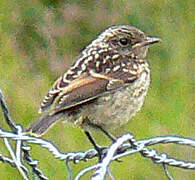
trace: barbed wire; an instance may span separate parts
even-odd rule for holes
[[[3,112],[7,123],[11,129],[11,131],[7,131],[1,128],[0,129],[0,138],[3,138],[5,146],[6,146],[10,154],[10,158],[1,154],[0,155],[0,161],[10,164],[13,167],[17,168],[22,177],[26,180],[30,179],[28,168],[24,165],[24,161],[32,168],[34,180],[37,177],[42,180],[49,180],[38,167],[38,161],[33,159],[30,153],[31,149],[30,144],[37,144],[46,149],[52,153],[54,157],[60,160],[65,161],[65,164],[68,169],[68,179],[72,179],[72,175],[70,163],[71,161],[76,164],[82,161],[87,161],[98,156],[98,152],[94,149],[90,149],[86,151],[82,152],[71,152],[65,153],[59,150],[57,146],[50,141],[46,140],[46,139],[34,137],[29,135],[24,132],[21,125],[17,125],[12,121],[5,101],[2,93],[0,88],[0,101]],[[114,177],[109,169],[110,166],[113,161],[125,156],[137,153],[139,153],[144,157],[149,158],[155,163],[162,164],[163,168],[168,179],[172,180],[173,179],[170,175],[167,169],[167,165],[187,169],[191,169],[195,170],[195,162],[186,161],[170,157],[167,153],[163,153],[159,154],[156,149],[150,149],[146,146],[151,146],[157,144],[163,144],[172,143],[176,144],[189,146],[195,148],[195,139],[173,136],[162,136],[140,140],[136,140],[133,134],[129,133],[126,133],[121,136],[117,138],[117,140],[108,147],[105,147],[102,153],[103,157],[101,161],[94,165],[84,169],[80,171],[77,175],[75,179],[79,180],[83,175],[92,170],[95,170],[91,178],[93,180],[104,180],[107,174],[113,180],[114,180]],[[12,147],[11,140],[16,142],[15,148]]]

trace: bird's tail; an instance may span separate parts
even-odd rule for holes
[[[63,115],[63,113],[57,113],[59,114],[45,115],[44,115],[39,118],[28,127],[25,131],[30,134],[36,136],[40,136],[47,132],[49,129],[50,128],[59,120],[60,120]]]

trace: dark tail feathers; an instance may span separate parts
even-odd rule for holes
[[[59,120],[60,120],[63,115],[63,113],[57,113],[59,114],[48,115],[44,115],[42,116],[30,125],[25,131],[33,134],[36,136],[40,136],[47,132],[52,126],[53,125]]]

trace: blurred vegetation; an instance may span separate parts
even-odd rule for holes
[[[132,132],[138,139],[155,136],[170,135],[175,135],[195,138],[195,107],[194,84],[195,78],[194,74],[195,66],[194,49],[195,45],[194,20],[195,16],[193,12],[194,6],[194,0],[166,0],[162,1],[154,0],[148,0],[144,1],[140,0],[123,0],[119,1],[115,0],[68,0],[64,1],[58,0],[22,0],[18,1],[0,0],[0,86],[3,91],[13,118],[18,123],[23,125],[24,127],[33,122],[38,116],[37,110],[41,101],[56,78],[64,72],[71,64],[82,49],[104,29],[113,24],[131,24],[141,29],[150,35],[155,35],[162,38],[163,42],[150,48],[148,56],[151,67],[152,84],[144,106],[140,112],[126,125],[114,131],[114,135],[119,135],[125,132]],[[126,179],[138,180],[147,179],[166,179],[163,171],[162,166],[154,164],[149,160],[143,158],[139,155],[133,155],[133,156],[122,159],[123,163],[113,162],[111,169],[116,178],[121,180]],[[52,141],[64,152],[85,150],[92,147],[80,128],[71,126],[63,123],[59,123],[43,137]],[[56,160],[45,150],[37,146],[33,148],[33,156],[40,160],[39,166],[50,179],[66,179],[66,169],[64,163]],[[175,157],[184,158],[187,160],[195,160],[195,152],[188,148],[171,145],[158,146],[159,152],[166,152]],[[1,179],[21,179],[16,170],[8,165],[0,163]],[[186,179],[191,180],[195,178],[194,171],[169,168],[172,175],[178,180]],[[74,176],[78,173],[80,169],[96,162],[92,159],[91,161],[72,166]],[[102,134],[97,134],[96,137],[98,143],[104,145],[109,143]],[[0,127],[8,128],[4,121],[1,113]],[[0,153],[6,153],[2,142]],[[88,175],[83,179],[88,179]]]

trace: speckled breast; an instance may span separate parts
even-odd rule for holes
[[[128,122],[132,116],[134,116],[137,111],[139,111],[144,102],[144,100],[148,90],[150,82],[150,73],[149,68],[147,71],[145,70],[142,72],[137,80],[125,87],[112,93],[107,96],[101,97],[94,103],[89,106],[84,107],[82,111],[83,116],[87,116],[91,124],[97,125],[106,128],[115,128],[120,126]]]

